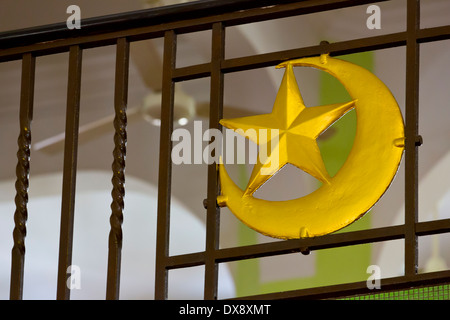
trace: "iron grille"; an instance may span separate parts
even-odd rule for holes
[[[314,250],[401,239],[405,242],[405,275],[381,280],[382,288],[396,290],[417,286],[440,284],[450,280],[450,271],[421,274],[417,273],[417,237],[450,232],[450,219],[425,222],[418,222],[418,148],[421,143],[418,128],[419,44],[450,39],[450,26],[420,29],[419,0],[407,0],[407,29],[403,32],[333,43],[325,43],[293,49],[229,59],[225,58],[225,30],[231,26],[344,8],[375,2],[348,0],[262,1],[234,0],[214,1],[206,0],[177,6],[147,10],[84,20],[82,29],[75,32],[67,29],[64,23],[0,34],[0,62],[22,59],[22,76],[20,110],[20,130],[17,172],[17,190],[10,295],[10,299],[22,299],[23,284],[25,236],[30,139],[30,124],[32,119],[35,64],[36,57],[69,51],[69,76],[63,183],[63,205],[61,219],[61,237],[59,257],[57,299],[70,299],[70,291],[66,285],[67,276],[66,271],[71,262],[73,231],[79,109],[80,97],[80,72],[83,50],[108,45],[116,45],[115,112],[114,182],[113,201],[115,205],[111,215],[106,299],[119,299],[122,205],[124,173],[124,133],[126,129],[126,110],[130,42],[160,37],[164,37],[164,49],[161,129],[160,133],[158,203],[155,299],[166,299],[168,294],[168,270],[204,265],[204,299],[217,299],[218,265],[227,262],[299,252],[305,249]],[[282,241],[219,249],[219,220],[220,210],[216,204],[216,198],[219,193],[218,177],[215,165],[208,165],[206,236],[206,249],[201,252],[170,256],[168,250],[171,185],[171,133],[173,129],[173,108],[175,83],[187,80],[210,77],[210,128],[219,128],[223,105],[224,74],[273,66],[285,60],[328,53],[334,56],[396,47],[406,47],[406,94],[405,199],[405,223],[401,225],[327,235],[319,238]],[[177,35],[212,29],[212,53],[210,62],[186,67],[175,67]],[[366,282],[353,283],[267,294],[240,298],[265,299],[319,299],[368,294]]]

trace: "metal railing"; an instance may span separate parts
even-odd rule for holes
[[[62,201],[57,299],[70,299],[70,291],[66,285],[67,267],[71,265],[74,215],[75,190],[82,53],[84,49],[110,45],[116,45],[115,108],[115,127],[111,224],[107,278],[107,299],[119,299],[123,207],[126,130],[126,114],[130,42],[161,37],[164,41],[159,167],[155,290],[155,299],[166,299],[168,294],[168,270],[205,265],[204,299],[217,299],[219,263],[298,252],[305,249],[316,250],[399,239],[405,239],[405,275],[381,280],[382,287],[387,290],[450,281],[450,271],[421,274],[417,272],[418,259],[417,248],[418,236],[450,232],[450,219],[425,222],[418,222],[418,149],[421,143],[418,128],[419,44],[428,42],[450,39],[450,25],[425,29],[420,29],[419,0],[407,0],[407,31],[359,39],[317,45],[229,59],[225,58],[225,31],[230,26],[332,10],[370,3],[375,1],[338,0],[268,1],[231,0],[213,1],[208,0],[186,4],[83,20],[83,27],[79,30],[68,30],[63,23],[0,34],[0,62],[22,59],[22,75],[20,109],[20,128],[14,221],[10,299],[21,299],[23,290],[28,178],[30,163],[30,125],[32,120],[35,65],[36,57],[69,51],[69,62]],[[219,249],[220,208],[216,204],[216,198],[219,193],[219,182],[215,164],[209,165],[206,207],[206,249],[201,252],[170,256],[168,248],[172,165],[171,160],[174,90],[175,82],[210,77],[210,128],[220,128],[219,121],[222,117],[224,74],[276,65],[285,60],[328,53],[338,55],[390,48],[406,46],[406,93],[405,198],[405,221],[402,225],[333,234],[316,238],[282,241]],[[211,62],[185,67],[176,68],[177,35],[203,30],[212,30]],[[253,296],[248,298],[271,299],[328,298],[367,293],[366,281]]]

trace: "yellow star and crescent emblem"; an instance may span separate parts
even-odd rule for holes
[[[223,119],[219,122],[227,128],[237,130],[237,132],[248,132],[248,129],[255,129],[256,135],[248,137],[254,142],[266,149],[268,153],[264,162],[258,161],[253,169],[245,194],[252,194],[264,183],[285,165],[289,163],[303,170],[324,183],[330,183],[330,177],[324,165],[316,139],[332,124],[354,107],[355,101],[346,103],[312,107],[305,106],[294,75],[292,64],[288,64],[271,113],[234,119]],[[260,135],[261,129],[278,130],[276,135],[268,134]],[[273,136],[277,138],[276,145],[272,144]],[[263,175],[262,170],[266,169]],[[278,165],[274,166],[275,161]]]
[[[386,190],[396,174],[404,149],[404,130],[403,119],[397,103],[388,88],[374,75],[367,70],[352,63],[322,55],[323,56],[292,60],[281,64],[276,67],[286,69],[271,113],[233,119],[223,119],[219,122],[225,127],[240,133],[253,129],[256,134],[244,136],[267,150],[267,157],[257,160],[246,188],[242,190],[232,181],[221,162],[218,166],[220,175],[221,193],[217,200],[219,206],[226,206],[244,223],[258,232],[273,237],[286,239],[312,237],[331,233],[344,227],[361,217],[376,203]],[[357,121],[357,131],[351,152],[341,169],[332,177],[327,173],[316,139],[336,121],[352,108],[356,109]],[[352,98],[350,102],[312,107],[305,107],[293,70],[294,66],[311,67],[328,72],[342,83]],[[253,193],[288,162],[323,182],[322,186],[310,194],[300,198],[286,201],[270,201],[253,197]],[[276,134],[259,134],[265,130]]]

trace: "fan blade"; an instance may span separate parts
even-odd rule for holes
[[[130,48],[130,55],[133,61],[136,68],[139,72],[143,81],[148,88],[154,91],[161,91],[162,87],[162,59],[156,48],[155,40],[146,40],[142,41],[137,41],[132,44]]]
[[[91,140],[106,133],[110,132],[114,128],[113,125],[115,115],[114,114],[95,121],[79,127],[78,138],[78,143],[81,144]],[[38,142],[32,145],[33,150],[38,151],[43,151],[49,153],[53,153],[60,152],[64,149],[65,137],[65,133],[64,132]],[[128,109],[127,114],[127,122],[129,123],[134,120],[137,120],[141,116],[139,107]]]

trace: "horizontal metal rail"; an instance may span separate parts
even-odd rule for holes
[[[86,37],[98,35],[102,38],[111,40],[126,36],[133,36],[153,32],[147,27],[158,27],[153,31],[163,32],[169,30],[177,30],[177,33],[182,33],[210,29],[214,23],[221,22],[229,26],[281,18],[292,16],[345,8],[376,2],[382,2],[390,0],[336,0],[332,1],[326,0],[232,0],[202,0],[195,2],[155,8],[86,19],[82,20],[81,29],[69,30],[65,22],[7,32],[0,32],[0,49],[5,49],[32,45],[42,42],[53,42],[59,40],[68,40],[76,37],[84,40],[78,44],[87,44],[92,41],[97,41]],[[68,45],[63,42],[61,46]]]
[[[393,48],[406,45],[407,33],[405,32],[395,33],[372,37],[319,45],[268,53],[229,59],[225,59],[222,66],[222,72],[228,73],[248,70],[272,66],[287,60],[311,56],[319,55],[323,53],[329,53],[334,56]],[[174,81],[183,81],[206,77],[210,77],[210,63],[204,63],[175,69],[173,77]],[[450,26],[445,26],[419,30],[418,42],[425,43],[433,41],[450,39]]]
[[[371,243],[404,239],[405,225],[399,225],[349,232],[332,234],[314,238],[283,240],[253,245],[229,248],[216,249],[215,258],[217,262],[228,262],[249,259],[266,257],[270,256],[300,252],[307,248],[311,251]],[[167,258],[167,265],[168,269],[174,269],[202,265],[204,264],[204,252],[189,253],[191,254],[171,256]],[[440,219],[440,220],[421,222],[416,224],[416,235],[423,236],[450,232],[450,219]]]
[[[132,13],[87,19],[83,20],[81,30],[69,30],[65,23],[56,24],[35,28],[21,30],[11,33],[0,33],[0,61],[19,59],[21,54],[32,50],[36,56],[68,51],[71,46],[78,45],[84,48],[96,47],[115,44],[117,38],[128,37],[132,41],[162,37],[165,31],[175,30],[177,34],[187,32],[211,29],[214,23],[221,22],[228,26],[280,18],[360,5],[375,2],[366,0],[358,1],[353,0],[325,1],[310,0],[298,1],[250,1],[228,0],[214,1],[209,0],[183,6],[151,9]],[[228,12],[223,8],[231,8],[237,1],[241,10]],[[173,20],[172,16],[176,17],[185,16],[180,20]],[[203,5],[207,6],[207,10],[202,9]],[[187,15],[190,19],[185,19]]]

